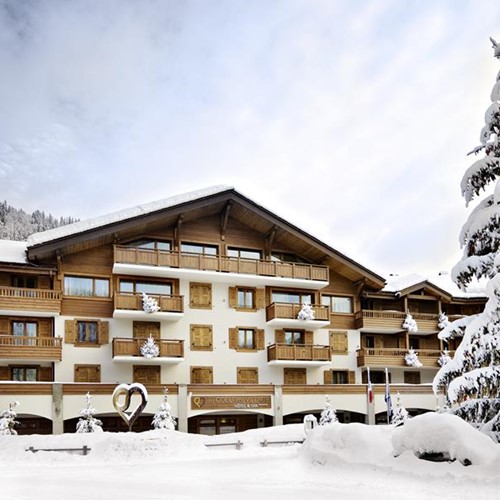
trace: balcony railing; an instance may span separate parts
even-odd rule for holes
[[[360,367],[368,366],[373,367],[408,367],[405,361],[405,356],[408,352],[408,349],[403,349],[399,348],[393,349],[380,349],[362,348],[357,350],[357,366]],[[417,349],[416,352],[423,367],[439,368],[438,361],[442,351],[436,350]],[[454,351],[449,351],[450,356],[454,356]]]
[[[52,290],[27,288],[9,287],[0,287],[0,310],[7,310],[34,311],[43,312],[60,313],[61,307],[61,292]]]
[[[268,362],[273,361],[331,361],[331,352],[329,346],[319,345],[313,345],[297,344],[293,345],[285,344],[274,344],[267,347]]]
[[[142,294],[136,293],[116,292],[114,298],[114,306],[115,310],[120,310],[143,311],[143,307]],[[175,295],[162,295],[148,294],[149,297],[154,298],[157,302],[161,312],[174,312],[183,313],[183,296]]]
[[[112,345],[113,358],[120,356],[133,357],[142,358],[141,352],[141,348],[147,340],[146,338],[114,338]],[[183,358],[184,354],[184,340],[170,340],[160,339],[155,341],[159,348],[160,349],[159,358]]]
[[[298,319],[298,315],[302,308],[301,304],[281,303],[275,302],[266,307],[266,321],[270,321],[274,319]],[[311,305],[314,316],[314,321],[329,321],[329,307],[321,305]]]
[[[62,337],[40,337],[9,335],[0,335],[0,358],[9,358],[14,359],[60,361],[62,358]]]
[[[405,318],[407,313],[402,311],[394,311],[368,310],[364,309],[355,313],[355,323],[356,329],[378,329],[396,331],[402,331]],[[438,314],[422,313],[411,313],[414,320],[417,322],[418,330],[428,332],[435,332],[439,331],[438,324]]]
[[[126,264],[176,268],[255,275],[318,281],[328,281],[329,271],[327,266],[314,265],[301,263],[277,262],[268,260],[246,259],[235,257],[184,253],[174,251],[154,250],[123,246],[117,245],[114,250],[114,262],[118,264]]]

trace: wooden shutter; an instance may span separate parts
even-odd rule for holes
[[[211,284],[201,283],[190,283],[190,307],[194,308],[211,309],[212,307],[212,288]]]
[[[9,335],[11,331],[10,328],[10,322],[8,318],[0,318],[0,334],[5,335]]]
[[[232,308],[236,308],[237,306],[237,301],[238,291],[237,287],[229,287],[229,307]]]
[[[298,368],[284,368],[284,383],[292,385],[306,385],[306,369]]]
[[[261,350],[265,349],[265,333],[264,329],[257,329],[256,332],[256,336],[255,347],[257,350]]]
[[[43,337],[51,337],[52,335],[52,320],[50,319],[40,319],[38,322],[38,336]]]
[[[265,289],[261,289],[257,288],[255,292],[255,306],[258,310],[259,309],[265,308]]]
[[[5,381],[10,380],[10,371],[8,366],[0,366],[0,380]]]
[[[229,348],[232,349],[237,349],[238,347],[238,329],[236,328],[229,328]]]
[[[99,383],[101,378],[100,373],[100,365],[74,365],[74,382],[82,382]]]
[[[348,354],[348,336],[347,331],[330,331],[330,345],[332,354]]]
[[[348,383],[351,384],[355,384],[355,371],[348,371]]]
[[[306,345],[313,345],[314,341],[314,335],[313,331],[305,331],[304,340]]]
[[[252,368],[246,367],[244,368],[237,368],[237,384],[258,384],[258,368]]]
[[[278,344],[284,344],[285,342],[285,337],[284,330],[275,330],[275,343]]]
[[[192,350],[213,350],[213,333],[211,325],[190,325],[190,344]]]
[[[191,367],[191,383],[196,384],[213,384],[213,371],[212,367]]]
[[[161,372],[161,366],[139,366],[135,365],[133,368],[133,382],[141,383],[146,385],[151,384],[160,384]]]
[[[75,344],[76,342],[76,321],[74,320],[65,320],[65,342],[71,344]]]
[[[328,370],[324,371],[324,384],[331,384],[333,383],[332,378],[332,372],[331,370]]]
[[[38,381],[46,382],[50,382],[53,381],[53,372],[52,367],[39,367],[38,370]]]
[[[149,338],[150,334],[155,340],[160,340],[161,336],[160,331],[160,322],[153,322],[137,321],[133,321],[133,338],[145,339]]]
[[[374,336],[374,344],[376,349],[382,349],[383,347],[383,341],[382,337],[378,336]]]
[[[101,344],[105,344],[109,343],[109,322],[107,321],[99,321],[98,324],[99,328],[98,339],[98,343]]]

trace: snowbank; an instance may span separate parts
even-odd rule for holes
[[[458,460],[464,464],[483,465],[490,464],[496,460],[500,460],[500,447],[488,437],[457,416],[449,414],[426,413],[408,420],[403,426],[394,430],[392,441],[394,452],[396,456],[409,451],[417,455],[441,453],[450,460]]]

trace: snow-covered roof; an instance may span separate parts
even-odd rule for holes
[[[216,194],[233,189],[233,186],[221,185],[211,187],[182,194],[156,201],[139,205],[94,218],[59,227],[41,232],[32,234],[27,240],[27,246],[29,247],[41,244],[108,225],[151,213]]]
[[[393,293],[400,292],[413,286],[422,283],[427,283],[436,287],[446,292],[453,297],[458,298],[476,298],[485,297],[485,292],[481,289],[474,289],[470,288],[466,291],[461,290],[452,280],[450,274],[446,272],[440,272],[439,274],[429,277],[414,273],[402,276],[392,275],[387,279],[385,287],[381,291]]]
[[[0,240],[0,262],[12,263],[19,264],[26,264],[27,262],[26,254],[27,246],[26,242],[22,241]]]

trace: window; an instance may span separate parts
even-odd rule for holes
[[[190,384],[213,384],[213,368],[208,366],[204,366],[202,367],[191,367],[191,377]]]
[[[331,331],[329,336],[330,340],[330,346],[332,354],[340,355],[348,353],[348,335],[346,331]]]
[[[331,313],[344,313],[353,314],[353,301],[352,297],[345,297],[329,295],[322,295],[321,300],[322,305],[328,306]]]
[[[258,369],[254,367],[238,367],[237,370],[237,384],[258,384]]]
[[[91,343],[96,344],[98,336],[98,323],[93,321],[77,321],[77,343]]]
[[[100,370],[100,365],[74,365],[74,381],[77,382],[98,383],[101,381]]]
[[[190,327],[190,340],[191,350],[196,350],[213,351],[213,334],[211,325],[205,325],[191,324]]]
[[[83,347],[87,346],[92,347],[101,345],[109,342],[109,322],[97,320],[84,320],[77,319],[73,320],[65,320],[65,342],[68,343]]]
[[[407,384],[420,384],[421,382],[421,375],[419,371],[404,371],[404,383]]]
[[[201,283],[190,283],[190,308],[211,309],[212,307],[212,288],[211,284]]]
[[[141,383],[145,385],[152,384],[161,384],[161,366],[141,366],[133,365],[133,383]]]
[[[284,343],[288,345],[303,345],[306,343],[305,340],[305,332],[302,330],[284,330]]]
[[[264,330],[253,327],[248,327],[240,326],[242,327],[230,328],[229,331],[229,348],[244,351],[248,351],[263,350],[265,347],[265,335]]]
[[[181,253],[188,253],[217,256],[218,254],[218,247],[215,245],[211,245],[192,243],[181,243]]]
[[[38,283],[37,281],[37,277],[31,276],[12,276],[11,282],[13,287],[22,288],[29,288],[33,289],[37,288]]]
[[[384,371],[376,370],[370,370],[370,375],[371,383],[376,384],[385,384],[385,373]],[[362,374],[362,383],[366,384],[368,382],[367,373],[365,370]],[[389,384],[391,381],[391,373],[389,373]]]
[[[409,348],[412,349],[416,350],[420,349],[420,338],[412,336],[410,336],[409,339]]]
[[[120,280],[120,292],[129,293],[141,293],[143,292],[149,295],[172,295],[172,283],[145,282],[141,282]]]
[[[37,367],[26,367],[11,367],[11,380],[16,381],[37,381]]]
[[[324,373],[324,384],[355,384],[355,372],[346,370],[326,370]]]
[[[265,307],[265,290],[247,287],[229,287],[229,307],[237,309],[254,310]]]
[[[306,368],[284,368],[284,384],[299,385],[306,385]]]
[[[140,248],[143,249],[157,250],[170,251],[171,249],[171,243],[168,241],[162,241],[145,239],[141,239],[133,242],[127,243],[127,246]]]
[[[365,336],[365,347],[369,349],[374,349],[375,347],[375,337],[373,336]]]
[[[64,294],[68,296],[89,297],[109,297],[109,280],[105,279],[89,277],[64,276]]]
[[[240,248],[227,248],[227,256],[232,257],[244,259],[249,259],[260,260],[262,257],[262,253],[257,250],[246,249]]]
[[[309,304],[313,304],[313,294],[309,292],[299,292],[277,291],[272,291],[272,302],[276,302],[297,304],[301,304],[305,303]]]

